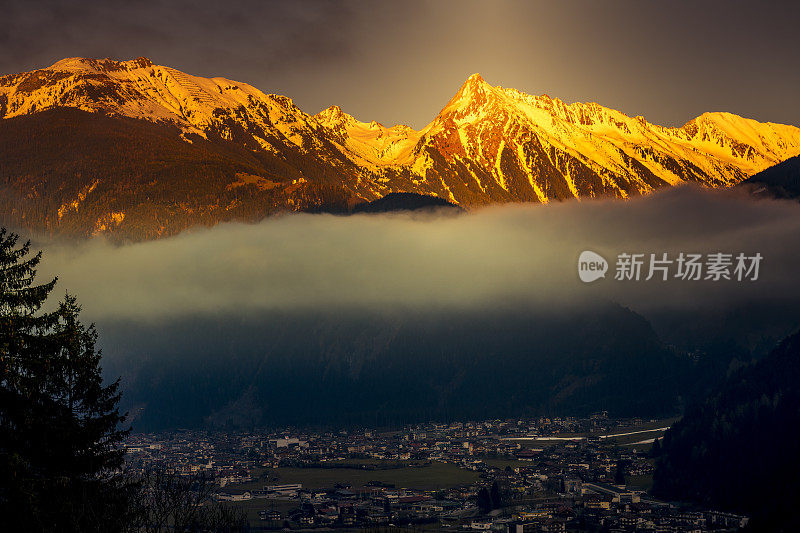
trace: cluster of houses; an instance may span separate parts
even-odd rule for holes
[[[747,525],[747,517],[721,512],[689,510],[652,499],[641,491],[603,483],[565,483],[566,477],[557,481],[570,492],[552,493],[542,497],[507,501],[500,507],[486,513],[475,504],[477,486],[443,491],[414,491],[379,487],[361,488],[337,488],[310,490],[294,485],[267,487],[247,493],[247,499],[275,498],[275,491],[282,491],[278,497],[293,501],[291,507],[283,512],[273,508],[260,510],[258,514],[262,527],[275,529],[292,528],[371,528],[379,526],[435,526],[446,530],[495,531],[512,533],[590,531],[661,533],[735,531]]]
[[[635,439],[624,445],[602,436],[636,434],[645,420],[611,420],[603,414],[585,418],[545,419],[419,425],[396,431],[359,430],[317,433],[287,429],[268,432],[181,432],[133,435],[129,438],[127,460],[132,469],[160,468],[178,475],[206,475],[215,479],[217,499],[236,505],[248,501],[248,508],[258,510],[254,519],[262,529],[359,528],[418,525],[429,529],[514,532],[586,531],[677,532],[734,531],[746,525],[748,517],[691,508],[652,499],[645,491],[647,478],[653,473],[653,462],[648,455],[649,445]],[[436,490],[413,490],[376,481],[352,487],[345,479],[323,488],[307,488],[295,480],[269,476],[285,467],[326,468],[348,464],[352,469],[362,465],[379,473],[384,463],[396,468],[399,463],[419,468],[436,463],[449,463],[474,473],[469,484]]]
[[[294,461],[304,461],[311,457],[324,461],[344,460],[355,456],[380,460],[400,460],[423,459],[451,462],[474,456],[488,455],[509,456],[523,448],[515,439],[535,435],[548,435],[566,432],[594,432],[618,430],[636,426],[641,420],[614,421],[600,414],[589,418],[547,418],[419,425],[386,433],[370,430],[310,433],[288,428],[266,432],[226,432],[180,431],[155,434],[132,434],[127,443],[129,464],[145,467],[159,465],[177,473],[190,474],[203,471],[224,477],[240,476],[244,470],[262,466],[285,466]]]

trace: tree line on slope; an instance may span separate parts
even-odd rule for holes
[[[109,233],[121,239],[141,240],[176,234],[193,226],[210,226],[227,221],[258,221],[270,214],[282,211],[316,211],[322,209],[344,209],[350,197],[339,185],[342,176],[329,176],[333,170],[296,154],[284,147],[280,153],[254,152],[223,139],[205,139],[197,135],[186,134],[187,142],[177,127],[128,118],[103,116],[73,109],[58,109],[0,121],[0,178],[0,216],[5,223],[54,235],[88,236],[98,229],[98,222],[112,213],[124,213],[124,218],[117,223],[106,223]]]

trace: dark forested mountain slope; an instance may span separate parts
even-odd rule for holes
[[[136,430],[222,424],[391,425],[422,420],[449,420],[548,414],[588,414],[602,409],[621,416],[670,416],[679,411],[694,370],[691,360],[673,352],[660,343],[647,321],[630,311],[610,304],[587,310],[532,310],[525,307],[474,311],[370,312],[267,313],[244,321],[215,317],[147,324],[107,324],[102,331],[107,368],[111,376],[125,368],[124,401],[136,416]]]
[[[668,498],[694,501],[719,508],[754,514],[754,526],[763,531],[800,531],[800,517],[797,513],[797,503],[800,499],[800,455],[798,451],[800,420],[800,333],[796,333],[785,340],[772,352],[757,363],[734,374],[711,396],[691,410],[665,434],[661,455],[657,461],[654,489],[657,495]]]
[[[63,108],[0,121],[0,176],[0,218],[3,222],[48,232],[75,235],[110,233],[123,238],[146,239],[175,234],[194,225],[210,225],[229,220],[254,221],[272,212],[289,208],[306,211],[344,209],[348,200],[337,183],[323,179],[307,180],[303,176],[308,173],[324,177],[330,169],[316,166],[317,160],[298,157],[293,164],[267,153],[253,152],[233,143],[189,135],[190,142],[184,141],[174,125]]]
[[[390,193],[382,198],[368,202],[358,204],[350,211],[353,213],[381,213],[403,211],[435,210],[448,209],[458,212],[462,210],[456,205],[438,197],[413,193]]]
[[[764,170],[742,182],[740,186],[750,191],[754,196],[790,199],[800,199],[800,156],[796,156]]]

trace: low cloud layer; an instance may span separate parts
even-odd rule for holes
[[[570,202],[546,206],[520,205],[489,207],[456,217],[407,214],[342,216],[300,214],[270,218],[256,225],[226,224],[160,241],[118,246],[98,239],[78,244],[46,243],[41,274],[59,277],[58,291],[68,290],[78,296],[87,319],[95,321],[145,321],[201,315],[250,315],[259,311],[360,308],[479,308],[517,302],[535,306],[574,305],[611,300],[641,312],[743,305],[750,301],[785,302],[800,297],[800,203],[781,201],[755,201],[737,193],[703,191],[683,187],[628,202],[614,201]],[[614,281],[614,261],[622,253],[729,252],[759,253],[764,257],[758,281]],[[610,261],[607,277],[587,285],[578,280],[577,259],[583,250],[595,251]]]

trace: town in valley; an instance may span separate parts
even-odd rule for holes
[[[245,510],[252,530],[364,529],[387,530],[542,532],[591,531],[676,532],[736,531],[747,525],[749,517],[654,499],[648,494],[654,469],[652,448],[674,420],[613,419],[600,412],[587,418],[548,418],[424,424],[395,429],[304,430],[293,428],[240,431],[176,431],[131,435],[127,442],[127,466],[138,474],[156,469],[173,476],[208,479],[214,499]]]

